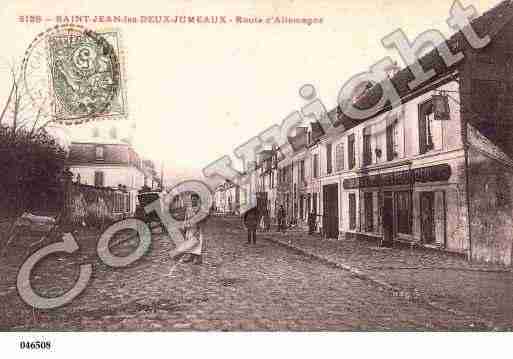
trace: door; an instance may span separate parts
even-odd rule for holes
[[[394,232],[393,197],[393,192],[384,192],[383,195],[382,217],[383,229],[383,242],[387,244],[391,244],[394,236]]]
[[[434,214],[434,192],[420,192],[420,200],[421,234],[421,239],[423,243],[434,243],[436,239],[435,233]]]
[[[299,198],[300,202],[300,218],[302,221],[305,217],[304,216],[304,196],[302,195],[301,194]]]
[[[323,187],[324,219],[325,226],[324,230],[327,238],[338,238],[339,233],[338,228],[338,184],[331,184]]]

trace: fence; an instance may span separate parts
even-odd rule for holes
[[[87,185],[70,182],[65,184],[64,217],[64,222],[76,225],[84,225],[102,227],[108,223],[128,216],[133,213],[132,204],[129,192],[121,189],[114,189]]]

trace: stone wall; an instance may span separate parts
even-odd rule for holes
[[[472,146],[469,151],[469,179],[471,235],[472,245],[472,259],[474,260],[507,265],[511,265],[513,232],[513,168],[492,157],[487,153]]]

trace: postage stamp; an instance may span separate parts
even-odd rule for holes
[[[23,63],[23,75],[26,89],[33,101],[48,109],[49,114],[55,122],[67,125],[84,123],[92,120],[124,118],[126,111],[123,89],[123,77],[119,54],[119,35],[114,31],[100,33],[81,26],[67,24],[54,27],[38,35],[27,49]]]

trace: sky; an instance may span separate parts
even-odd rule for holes
[[[404,65],[396,51],[385,49],[381,44],[380,39],[400,27],[411,40],[426,29],[436,29],[447,35],[452,33],[446,23],[452,1],[444,0],[427,1],[423,0],[273,1],[136,1],[43,1],[12,1],[2,0],[0,4],[0,27],[3,33],[0,63],[21,61],[25,50],[35,36],[56,23],[26,24],[18,22],[19,15],[41,15],[45,17],[80,15],[98,16],[102,15],[135,16],[167,15],[247,17],[274,16],[323,18],[322,24],[202,24],[88,24],[93,30],[116,29],[121,33],[124,56],[129,119],[137,124],[133,145],[142,155],[164,165],[167,175],[177,177],[197,174],[208,164],[224,155],[233,156],[234,149],[271,125],[278,124],[290,113],[301,108],[306,102],[298,96],[299,87],[308,83],[314,85],[320,98],[329,110],[335,106],[338,93],[345,81],[355,74],[366,70],[385,55],[396,59],[400,67]],[[498,0],[464,0],[463,6],[474,5],[480,14],[497,4]],[[0,84],[6,84],[0,91],[0,100],[5,101],[9,90],[9,70],[0,64]]]

